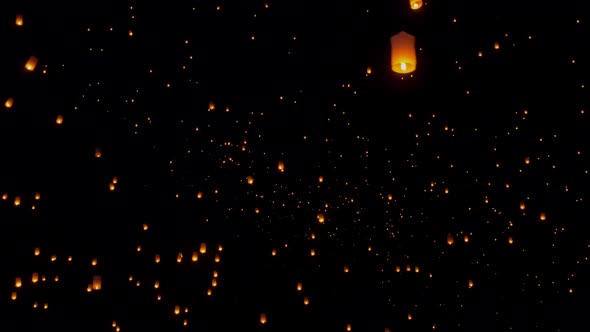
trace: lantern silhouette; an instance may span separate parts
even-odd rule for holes
[[[14,102],[14,100],[11,96],[10,98],[8,98],[5,102],[4,106],[8,109],[12,107]]]
[[[421,0],[409,0],[411,9],[416,10],[420,9],[423,5],[423,1]]]
[[[38,62],[38,60],[35,56],[31,56],[25,65],[25,69],[29,71],[33,71],[35,69]]]
[[[391,50],[391,65],[394,72],[403,74],[415,71],[417,62],[415,46],[415,37],[403,31],[390,38]]]

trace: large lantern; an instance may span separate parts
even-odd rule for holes
[[[415,47],[415,37],[403,31],[390,38],[391,48],[391,65],[394,72],[403,74],[415,71],[417,61]]]
[[[409,0],[411,9],[416,10],[420,9],[423,5],[423,1],[421,0]]]

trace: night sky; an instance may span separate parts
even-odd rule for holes
[[[408,0],[319,1],[204,1],[61,1],[3,1],[0,5],[0,255],[0,331],[417,331],[586,331],[590,306],[589,158],[590,148],[590,16],[582,1],[425,1],[423,7],[413,11]],[[390,37],[404,30],[416,38],[417,68],[411,75],[392,72]],[[35,68],[24,68],[31,57],[37,60]]]

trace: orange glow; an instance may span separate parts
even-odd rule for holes
[[[6,109],[12,108],[14,101],[15,100],[11,97],[6,100],[4,105]]]
[[[423,5],[423,1],[421,0],[409,0],[411,9],[416,10],[420,9]]]
[[[394,72],[403,74],[415,71],[417,63],[415,44],[415,37],[403,31],[390,38],[391,50],[391,67]]]
[[[18,26],[23,26],[24,21],[23,20],[23,16],[19,14],[17,15],[16,16],[15,24]]]
[[[38,60],[35,56],[31,56],[28,61],[27,61],[25,65],[25,69],[28,71],[34,71],[35,67],[36,68],[38,61]]]

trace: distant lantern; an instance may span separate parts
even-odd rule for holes
[[[211,111],[215,110],[215,103],[212,101],[209,102],[208,110]]]
[[[447,241],[448,245],[452,245],[454,243],[454,239],[452,234],[450,232],[447,236]]]
[[[411,313],[407,313],[409,314],[407,316],[408,320],[412,320],[412,318],[413,318]]]
[[[304,305],[308,305],[309,303],[309,298],[308,297],[304,297]]]
[[[20,206],[21,202],[21,200],[20,196],[16,196],[14,200],[14,206]]]
[[[311,249],[310,251],[310,255],[312,256],[315,256],[316,254],[315,249]]]
[[[401,272],[401,268],[398,264],[398,267],[397,265],[395,269],[397,273]]]
[[[323,224],[325,222],[325,218],[323,214],[322,215],[321,213],[317,215],[318,222]]]
[[[202,192],[198,192],[197,195],[197,199],[201,199],[203,197],[203,193]]]
[[[175,306],[174,309],[174,313],[175,315],[179,315],[180,313],[180,306]]]
[[[102,286],[102,280],[101,276],[95,276],[93,277],[92,288],[94,290],[101,290]]]
[[[411,9],[416,10],[420,9],[423,5],[423,1],[421,0],[409,0]]]
[[[464,235],[464,241],[465,243],[469,242],[469,236],[468,235]]]
[[[11,97],[9,97],[5,102],[4,106],[8,109],[12,108],[14,101],[15,100]]]
[[[346,330],[347,331],[351,331],[352,329],[352,327],[350,323],[348,325],[347,323]]]
[[[540,219],[541,221],[545,221],[546,219],[546,215],[545,213],[541,213],[540,215]]]
[[[348,273],[349,271],[349,267],[346,265],[344,265],[344,273]]]
[[[34,71],[38,62],[38,60],[35,56],[31,56],[28,61],[27,61],[25,65],[25,69],[29,71]]]
[[[265,313],[261,313],[260,316],[260,323],[262,324],[266,324],[267,320],[266,314]]]
[[[468,287],[471,288],[473,287],[474,283],[472,280],[469,280],[468,283]]]
[[[217,264],[218,263],[220,262],[220,255],[218,254],[216,254],[214,260]]]
[[[200,252],[201,254],[205,254],[207,250],[207,248],[206,243],[201,243],[200,246]]]
[[[19,14],[17,15],[16,16],[15,24],[18,26],[23,26],[23,16]]]
[[[41,196],[42,195],[38,192],[36,192],[34,198],[36,200],[40,200]]]
[[[217,287],[217,280],[218,279],[214,278],[213,277],[211,286],[213,287]]]
[[[178,252],[177,259],[177,263],[181,263],[183,258],[183,254],[180,252],[179,254]]]
[[[282,172],[284,172],[285,166],[284,168],[284,163],[283,161],[279,161],[278,163],[278,167],[277,165],[279,171]]]
[[[156,254],[155,257],[155,263],[160,263],[161,259],[160,255],[158,254]]]
[[[56,118],[56,124],[60,125],[63,124],[63,115],[58,115]]]
[[[192,253],[192,255],[191,259],[193,262],[197,262],[198,260],[198,254],[196,251]]]
[[[101,149],[97,147],[96,149],[95,147],[95,158],[100,158],[102,157],[102,153]]]
[[[415,71],[417,62],[415,46],[415,37],[403,31],[390,38],[391,50],[391,65],[394,72],[403,74]]]
[[[97,259],[98,258],[93,258],[91,262],[92,267],[93,266],[96,266],[98,262]]]
[[[498,50],[499,48],[500,50],[500,43],[499,42],[495,42],[494,45],[494,49]]]
[[[524,202],[521,202],[520,205],[520,210],[525,210],[526,207]]]
[[[324,179],[323,176],[319,176],[318,181],[320,182],[318,183],[323,183]]]
[[[252,185],[254,182],[254,178],[251,176],[247,176],[247,178],[246,179],[248,184]]]
[[[17,292],[12,292],[11,298],[12,300],[16,300],[17,298]]]
[[[34,250],[34,254],[35,256],[39,256],[40,254],[40,248],[35,248]]]
[[[514,240],[513,242],[513,237],[511,236],[509,237],[508,238],[508,242],[509,244],[513,244]]]
[[[160,286],[160,282],[159,281],[155,281],[154,286],[155,289],[158,289]]]
[[[414,268],[415,273],[419,273],[420,271],[420,270],[419,266],[415,266],[415,270]]]
[[[296,286],[297,291],[301,291],[302,289],[302,283],[297,283],[297,288]]]
[[[276,256],[277,252],[276,249],[272,249],[271,254],[272,256]]]
[[[35,271],[32,275],[31,281],[33,282],[31,283],[37,283],[39,279],[39,274],[36,272]]]
[[[20,277],[16,277],[18,278],[15,278],[15,287],[18,288],[22,287],[22,279]]]

